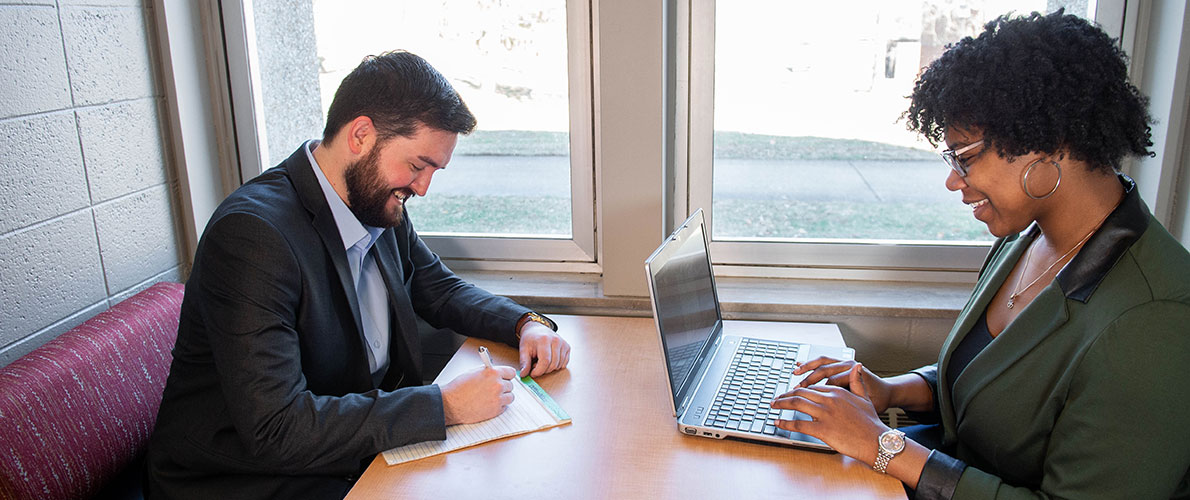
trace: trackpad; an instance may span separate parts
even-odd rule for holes
[[[779,419],[789,421],[796,420],[812,420],[812,417],[804,413],[791,410],[782,410]]]
[[[800,443],[807,443],[817,445],[827,446],[824,442],[812,436],[796,432],[789,431],[784,429],[778,428],[775,435],[779,437]]]

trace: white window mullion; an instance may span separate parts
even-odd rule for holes
[[[235,140],[238,152],[241,182],[245,182],[260,174],[265,168],[268,156],[260,73],[257,52],[252,0],[224,0],[221,10],[224,32],[232,113],[235,126]]]

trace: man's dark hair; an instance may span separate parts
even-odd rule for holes
[[[398,136],[410,136],[420,124],[444,131],[465,134],[471,133],[476,124],[476,119],[446,79],[424,59],[407,51],[390,51],[377,56],[368,56],[343,80],[336,92],[328,112],[327,120],[322,139],[328,142],[343,127],[359,116],[370,117],[381,141]]]
[[[984,143],[1009,159],[1031,152],[1055,153],[1064,148],[1094,169],[1117,170],[1124,155],[1153,155],[1147,99],[1128,81],[1127,56],[1107,34],[1086,20],[1058,11],[1047,16],[1036,13],[1021,17],[1001,16],[985,25],[985,31],[976,38],[967,37],[952,45],[919,76],[911,97],[911,105],[904,115],[909,129],[925,136],[934,145],[941,143],[947,126],[982,129]]]

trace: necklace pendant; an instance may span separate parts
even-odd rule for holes
[[[1012,296],[1008,299],[1007,304],[1007,308],[1012,309],[1014,306],[1015,296]]]

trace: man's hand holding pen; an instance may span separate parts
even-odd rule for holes
[[[513,368],[505,366],[493,366],[485,347],[480,347],[480,353],[485,365],[474,369],[455,378],[441,387],[445,425],[473,423],[489,419],[499,415],[513,400],[513,379],[517,374]]]

